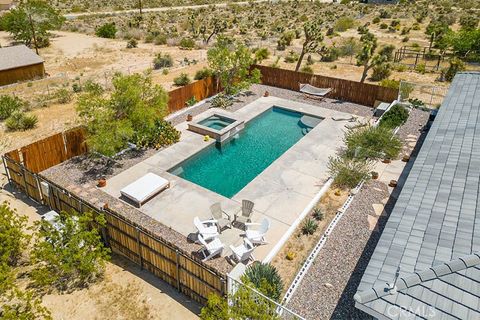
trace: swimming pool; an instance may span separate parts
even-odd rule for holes
[[[171,173],[229,198],[236,194],[306,134],[305,126],[300,120],[303,114],[274,106],[249,122],[237,138],[221,146],[217,144],[211,146],[169,170]]]

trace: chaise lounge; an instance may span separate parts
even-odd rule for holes
[[[165,189],[169,188],[170,184],[169,181],[153,173],[147,173],[147,174],[130,184],[125,187],[120,191],[121,195],[135,203],[139,207],[147,201]]]

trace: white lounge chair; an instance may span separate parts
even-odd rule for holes
[[[254,246],[248,239],[244,238],[244,243],[236,247],[232,245],[230,245],[230,249],[232,250],[232,256],[235,261],[239,262],[243,262],[247,261],[251,259],[254,260],[253,254]]]
[[[162,191],[170,186],[169,181],[153,173],[147,173],[147,174],[125,187],[120,191],[122,195],[132,201],[140,207],[144,203]]]
[[[201,221],[198,217],[194,217],[194,224],[198,231],[198,237],[202,236],[202,239],[208,240],[216,237],[219,235],[218,230],[216,225],[217,221],[215,220],[209,220]]]
[[[309,84],[304,84],[300,83],[299,86],[299,91],[307,95],[308,96],[317,98],[321,100],[323,100],[328,93],[332,91],[332,88],[320,88],[313,86]]]
[[[230,220],[230,215],[222,209],[221,204],[218,202],[213,204],[210,208],[212,214],[212,218],[217,221],[217,225],[220,233],[225,227],[231,228],[232,227],[232,223]],[[225,215],[226,217],[223,216]]]
[[[268,231],[270,227],[270,221],[266,218],[264,218],[261,223],[246,223],[246,238],[255,244],[266,244],[265,236]]]
[[[199,242],[204,246],[201,250],[205,258],[201,261],[206,261],[212,258],[217,255],[221,255],[221,252],[222,254],[224,248],[224,244],[217,238],[215,238],[211,241],[209,242],[201,235],[198,236]]]

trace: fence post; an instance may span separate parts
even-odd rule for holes
[[[32,198],[31,198],[29,193],[26,179],[25,169],[26,168],[22,167],[22,174],[24,183],[25,191],[26,194],[28,198],[32,200]]]
[[[179,256],[179,252],[180,251],[176,250],[176,257],[177,279],[177,288],[179,292],[181,291],[180,284],[180,269]]]
[[[7,177],[9,185],[13,186],[13,183],[12,185],[10,174],[7,168],[6,161],[5,157],[3,156],[2,155],[2,160],[4,167]]]
[[[137,232],[137,240],[138,254],[140,266],[141,270],[143,270],[143,260],[141,252],[140,234],[140,230],[137,226],[136,228]]]

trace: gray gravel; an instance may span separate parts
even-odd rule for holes
[[[411,153],[415,146],[415,142],[419,139],[428,121],[429,117],[429,112],[416,109],[412,109],[410,113],[409,117],[406,123],[398,130],[397,134],[401,140],[405,142],[405,147],[402,152],[402,155],[407,155]]]

